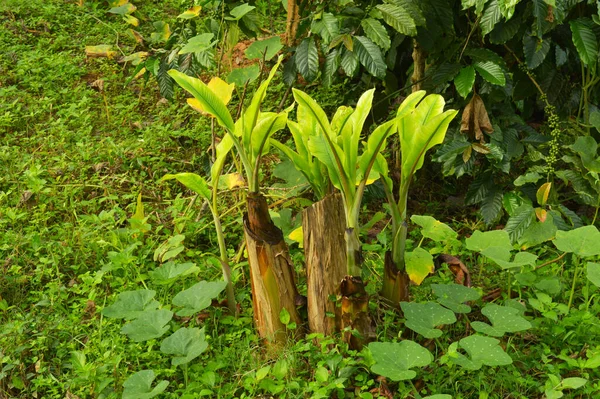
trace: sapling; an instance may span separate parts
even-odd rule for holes
[[[244,217],[245,236],[252,281],[254,317],[259,334],[268,341],[278,344],[286,343],[286,327],[280,320],[279,316],[284,308],[290,315],[293,323],[300,324],[300,319],[296,307],[301,301],[295,282],[295,274],[287,246],[280,229],[276,227],[270,217],[266,200],[259,190],[259,173],[262,157],[269,149],[269,138],[275,132],[285,127],[289,109],[279,113],[261,112],[260,107],[266,95],[267,89],[281,62],[281,57],[255,92],[248,107],[235,122],[225,104],[201,81],[174,70],[169,71],[170,76],[181,86],[192,94],[205,111],[214,117],[225,130],[241,161],[248,185],[247,212]]]

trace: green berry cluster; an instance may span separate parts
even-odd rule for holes
[[[545,113],[547,116],[547,124],[550,129],[550,133],[551,139],[548,144],[549,148],[549,152],[546,158],[546,172],[551,175],[554,171],[554,165],[558,159],[559,151],[559,140],[561,132],[559,125],[559,118],[556,114],[556,108],[548,103],[545,95],[541,95],[541,100],[547,104],[545,108]]]

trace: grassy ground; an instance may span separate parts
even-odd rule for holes
[[[416,391],[411,383],[387,383],[369,371],[369,352],[354,353],[333,339],[315,345],[311,338],[290,344],[272,361],[263,353],[253,327],[247,268],[243,261],[234,266],[234,280],[243,315],[236,320],[218,305],[193,318],[176,318],[175,325],[205,327],[209,349],[187,367],[176,367],[159,350],[159,342],[137,344],[120,333],[121,323],[103,317],[99,310],[114,302],[117,293],[150,286],[159,302],[167,305],[176,293],[200,279],[211,281],[220,280],[220,267],[206,260],[217,246],[209,214],[200,207],[195,198],[175,184],[158,182],[165,173],[207,170],[210,123],[183,105],[183,94],[179,90],[173,103],[161,100],[156,84],[136,81],[124,88],[132,68],[104,58],[85,58],[85,45],[118,44],[126,55],[135,49],[135,41],[123,33],[123,22],[91,4],[79,8],[74,2],[5,0],[0,6],[0,266],[0,398],[104,398],[121,396],[123,382],[135,372],[149,368],[169,383],[164,398],[231,397],[385,397],[388,384],[399,398]],[[576,362],[600,352],[598,301],[593,299],[588,282],[587,304],[556,322],[536,311],[533,331],[509,338],[502,345],[514,360],[511,366],[468,372],[457,367],[429,366],[415,384],[421,394],[445,393],[457,398],[543,398],[544,385],[553,378],[584,377],[590,380],[582,392],[565,390],[565,397],[596,398],[600,390],[598,369],[586,368]],[[179,258],[197,264],[199,273],[166,285],[152,285],[149,273],[156,268],[155,250],[176,234],[185,234],[185,248]],[[545,277],[560,275],[564,293],[541,298],[533,292],[517,291],[523,304],[532,296],[545,303],[547,313],[564,303],[572,276],[559,261],[544,269]],[[390,340],[399,336],[404,329],[395,313],[378,311],[379,337]],[[182,7],[177,1],[147,2],[140,9],[149,20],[161,19],[164,13],[177,14]],[[239,218],[229,215],[225,222],[231,258],[236,255],[242,238]],[[474,277],[483,294],[505,283],[495,272],[480,274],[477,262],[472,262]],[[139,193],[151,228],[146,235],[130,227]],[[433,353],[442,356],[450,339],[433,343]],[[282,86],[274,85],[270,100],[276,105],[283,94]],[[334,106],[342,87],[338,92],[317,94]],[[374,275],[381,272],[380,258],[368,259]],[[452,278],[444,271],[427,283],[446,282]],[[460,337],[464,329],[453,326],[447,335]],[[416,298],[429,298],[428,287],[416,292]],[[538,253],[549,260],[557,255],[544,249]],[[434,198],[429,209],[444,207]],[[463,222],[456,227],[466,232],[471,227]]]

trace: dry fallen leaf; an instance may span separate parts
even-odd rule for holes
[[[490,134],[493,132],[493,128],[491,124],[484,104],[481,98],[475,93],[469,103],[465,108],[462,115],[461,126],[460,131],[463,133],[467,133],[471,140],[478,140],[483,143],[484,141],[484,137],[483,132]]]

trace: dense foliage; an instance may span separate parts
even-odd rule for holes
[[[600,2],[589,0],[385,0],[381,1],[261,0],[249,1],[5,0],[0,9],[0,398],[194,398],[198,397],[365,398],[594,398],[600,395],[600,176]],[[346,275],[337,292],[325,295],[333,310],[320,316],[335,321],[335,332],[309,331],[305,296],[319,290],[307,277],[309,232],[304,211],[339,191],[346,246],[336,248],[347,261],[340,265]],[[268,205],[266,234],[251,227],[254,197],[260,195]],[[284,299],[278,274],[290,273],[293,307]],[[261,248],[267,248],[276,263],[266,265]],[[408,289],[398,296],[400,279]]]

